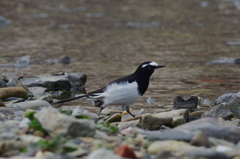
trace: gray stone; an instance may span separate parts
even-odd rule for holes
[[[104,149],[99,149],[97,150],[96,150],[92,152],[91,152],[87,158],[88,159],[123,159],[119,156],[115,155],[112,151]]]
[[[20,140],[16,139],[12,139],[8,140],[1,140],[0,143],[0,156],[5,157],[7,157],[17,155],[24,149],[25,149],[26,145]]]
[[[20,121],[8,120],[4,122],[0,122],[0,139],[13,139],[11,138],[16,137],[16,135],[18,131],[19,127],[18,128],[19,122]]]
[[[231,99],[236,97],[240,97],[240,92],[236,93],[227,93],[222,95],[215,100],[215,104],[225,103],[229,103]]]
[[[6,106],[10,108],[25,109],[37,109],[45,107],[52,107],[51,104],[46,101],[42,100],[35,100],[33,101],[26,101],[22,102],[14,103],[11,102],[6,104]]]
[[[236,143],[237,142],[240,140],[240,128],[236,126],[227,124],[228,125],[224,125],[214,118],[201,118],[203,119],[196,120],[180,126],[179,126],[173,129],[177,130],[184,131],[195,133],[199,131],[201,131],[205,136],[210,137],[218,138],[226,140],[232,142]]]
[[[29,91],[31,91],[34,96],[38,98],[39,97],[43,96],[47,89],[43,87],[28,87]]]
[[[234,117],[240,119],[240,93],[237,93],[237,95],[229,101],[228,106],[229,104],[230,110],[233,114]]]
[[[160,131],[144,131],[142,134],[146,136],[148,138],[152,140],[173,140],[184,141],[188,142],[193,138],[194,134],[190,133],[177,130],[171,129],[166,129],[168,130]]]
[[[207,107],[211,106],[213,102],[208,99],[200,98],[199,105],[202,107]]]
[[[74,87],[80,88],[81,87],[86,83],[86,78],[88,77],[84,74],[78,73],[65,73],[62,75],[54,75],[42,76],[30,78],[26,78],[22,79],[22,83],[27,86],[30,87],[43,87],[47,88],[48,91],[59,90],[67,89],[68,90]]]
[[[229,157],[222,152],[219,152],[213,149],[206,149],[201,148],[197,149],[186,152],[186,156],[188,157],[195,158],[200,158],[215,159],[229,159]]]
[[[231,119],[233,116],[233,114],[231,110],[230,109],[229,105],[225,103],[220,103],[222,104],[219,104],[213,107],[209,112],[205,112],[202,116],[203,117],[211,117],[218,118],[222,118],[228,120],[226,119]]]
[[[46,131],[50,133],[51,136],[56,136],[63,135],[61,136],[80,137],[91,137],[95,135],[96,128],[95,124],[91,121],[83,119],[77,119],[71,116],[67,116],[67,115],[61,113],[56,109],[49,107],[50,108],[45,108],[35,114],[35,116],[39,121],[42,125],[42,126]]]
[[[130,127],[137,127],[138,124],[139,126],[140,120],[131,120],[133,121],[124,122],[120,122],[118,126],[119,131],[121,131]]]
[[[93,113],[86,109],[82,106],[78,106],[74,109],[73,110],[73,111],[71,115],[74,116],[86,115],[87,116],[94,120],[97,119],[98,119],[98,115],[95,113]]]

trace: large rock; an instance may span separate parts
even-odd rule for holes
[[[233,117],[238,118],[240,118],[240,92],[236,93],[228,93],[224,94],[217,99],[216,102],[217,105],[210,110],[210,112],[205,113],[204,116],[211,117],[220,117],[224,119],[229,119]]]
[[[4,104],[9,108],[24,109],[37,109],[45,107],[52,107],[51,104],[44,100],[35,100],[33,101],[27,101],[19,102],[15,103],[11,102]]]
[[[171,129],[166,129],[168,130],[160,131],[143,131],[142,134],[146,136],[148,138],[152,140],[176,140],[189,142],[193,137],[195,135],[192,133],[187,132]]]
[[[7,120],[9,121],[1,122],[0,123],[0,156],[5,157],[16,155],[18,154],[26,147],[24,143],[20,140],[19,141],[18,134],[19,126],[19,121]]]
[[[159,130],[162,125],[168,126],[172,126],[172,119],[173,121],[172,117],[157,117],[151,114],[147,114],[149,113],[145,114],[142,118],[141,123],[139,125],[142,129],[153,130]]]
[[[215,100],[216,105],[217,104],[224,103],[229,103],[232,99],[236,97],[240,97],[240,92],[236,93],[227,93],[222,95]]]
[[[96,129],[95,124],[91,121],[83,119],[77,119],[71,116],[68,116],[59,112],[57,109],[51,108],[45,108],[35,114],[35,116],[39,121],[42,125],[42,126],[46,131],[50,133],[51,136],[56,136],[63,135],[61,136],[80,137],[78,136],[85,137],[91,137],[95,135],[95,131]]]
[[[219,104],[213,107],[209,112],[205,112],[202,116],[203,117],[211,117],[218,118],[222,118],[228,120],[226,119],[231,119],[233,117],[233,113],[230,109],[229,105],[225,103],[220,103],[222,104]]]
[[[74,87],[79,87],[77,88],[84,86],[84,85],[86,82],[87,77],[85,74],[77,73],[65,73],[62,75],[53,75],[43,76],[28,78],[23,78],[22,81],[23,85],[25,85],[29,87],[45,87],[49,91],[64,90],[62,89],[68,90]]]
[[[189,113],[187,109],[181,109],[177,110],[173,110],[168,112],[163,112],[155,114],[154,115],[155,117],[160,118],[166,118],[170,117],[173,118],[172,125],[173,127],[184,124],[185,123],[188,121]]]
[[[188,157],[190,157],[195,158],[193,157],[199,158],[201,157],[212,158],[227,159],[227,156],[220,152],[217,152],[217,151],[213,149],[209,149],[201,147],[197,147],[190,145],[189,144],[185,142],[179,141],[165,140],[167,141],[155,141],[148,147],[147,151],[151,154],[158,154],[158,158],[163,158],[163,157],[166,153],[170,154],[174,154],[175,157],[173,158],[183,158],[183,156]]]
[[[207,137],[211,137],[223,139],[232,142],[237,143],[240,139],[240,128],[234,125],[226,124],[222,123],[216,119],[214,118],[201,118],[203,119],[196,120],[180,126],[174,128],[175,130],[186,131],[192,133],[196,133],[200,131],[204,135]]]

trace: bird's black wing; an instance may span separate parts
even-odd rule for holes
[[[130,74],[130,75],[119,78],[109,83],[109,84],[116,83],[128,82],[131,83],[135,81],[136,80],[134,76],[134,74]]]

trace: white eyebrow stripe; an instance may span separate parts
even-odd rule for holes
[[[143,68],[149,65],[153,66],[157,66],[159,65],[155,62],[150,62],[150,63],[142,65],[142,69]]]

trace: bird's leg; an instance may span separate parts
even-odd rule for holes
[[[135,117],[135,115],[130,112],[129,107],[130,106],[126,106],[126,111],[133,117]]]
[[[101,113],[101,111],[107,106],[103,104],[100,108],[98,114],[99,117]]]

